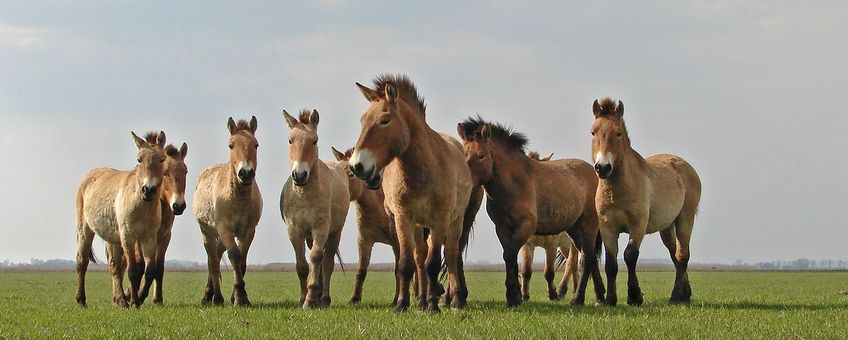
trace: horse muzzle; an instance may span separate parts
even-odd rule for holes
[[[172,203],[172,208],[174,215],[182,215],[186,208],[187,208],[187,204],[185,203],[174,203],[173,205]]]
[[[378,189],[381,187],[382,179],[382,173],[380,172],[375,172],[370,178],[366,179],[366,185],[369,189],[374,190]]]
[[[613,168],[612,164],[608,163],[595,163],[594,168],[595,171],[600,179],[606,179],[612,174]]]
[[[141,191],[141,195],[143,200],[146,201],[150,201],[156,198],[157,188],[156,186],[142,186]]]
[[[239,170],[237,174],[238,180],[241,185],[250,185],[252,184],[256,174],[255,169],[244,169],[244,168]]]
[[[307,184],[309,179],[309,172],[307,171],[297,172],[299,171],[292,171],[291,178],[292,178],[292,182],[297,186],[303,186]]]

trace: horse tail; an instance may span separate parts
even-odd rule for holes
[[[558,271],[565,264],[567,259],[567,255],[563,254],[562,250],[559,246],[557,249],[555,261],[555,267]]]
[[[603,241],[599,230],[598,233],[596,237],[595,248],[596,254],[596,258],[598,259],[598,263],[600,263],[599,261],[600,261],[603,251]]]
[[[341,256],[340,251],[338,248],[335,253],[336,256],[338,260],[343,273],[344,276],[346,274],[345,267],[344,263]]]

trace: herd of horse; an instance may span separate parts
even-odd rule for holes
[[[551,301],[565,297],[570,279],[574,292],[569,303],[583,305],[590,276],[594,284],[595,304],[617,305],[618,239],[622,231],[630,236],[623,254],[628,271],[627,304],[641,306],[643,299],[635,269],[643,236],[658,231],[677,271],[669,302],[690,303],[691,290],[688,278],[689,244],[701,191],[700,179],[691,165],[676,155],[663,154],[644,158],[632,148],[623,117],[624,103],[607,98],[593,102],[592,164],[579,159],[551,159],[526,150],[527,136],[499,123],[486,121],[477,115],[457,124],[458,140],[427,125],[425,104],[409,77],[389,74],[378,76],[371,87],[356,84],[369,103],[361,118],[361,131],[354,147],[343,152],[332,147],[335,162],[318,158],[318,128],[321,116],[317,110],[303,110],[296,117],[282,111],[288,132],[290,175],[281,191],[280,210],[294,250],[303,309],[330,305],[330,281],[350,203],[354,203],[358,233],[359,266],[350,303],[359,303],[374,243],[388,244],[394,252],[396,285],[393,302],[396,312],[409,309],[412,287],[420,310],[438,312],[441,307],[464,308],[468,295],[462,257],[477,213],[486,197],[486,208],[503,249],[507,306],[517,306],[528,299],[534,248],[544,247],[546,256],[544,273]],[[92,244],[95,233],[105,241],[115,305],[140,307],[155,283],[154,303],[161,305],[164,263],[174,218],[186,210],[187,145],[166,145],[165,132],[152,132],[141,137],[131,133],[137,149],[138,166],[126,172],[104,167],[92,170],[81,182],[76,199],[78,304],[86,306],[85,277],[89,261],[93,261]],[[257,118],[245,120],[228,119],[230,161],[209,167],[200,174],[192,204],[207,255],[208,279],[201,302],[222,305],[220,261],[225,251],[233,268],[234,282],[230,302],[235,305],[250,306],[244,279],[248,254],[264,204],[255,178],[258,166]],[[561,282],[554,288],[555,260],[559,252],[566,267]],[[600,273],[601,247],[605,256],[606,288]],[[123,289],[124,271],[128,271],[130,288]],[[518,253],[524,260],[519,274]],[[438,277],[445,270],[444,284]]]

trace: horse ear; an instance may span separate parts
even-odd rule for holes
[[[614,113],[619,117],[623,117],[624,111],[624,105],[622,101],[620,100],[619,100],[616,107]]]
[[[397,90],[395,86],[392,82],[387,82],[385,86],[385,96],[388,101],[395,104],[398,94]]]
[[[352,157],[352,154],[354,150],[354,148],[350,148],[346,150],[344,154],[347,159],[351,159],[349,158]]]
[[[551,153],[545,157],[540,159],[543,161],[550,161],[552,157],[554,154],[553,152]]]
[[[282,111],[285,120],[289,128],[292,128],[298,124],[298,120],[292,116],[285,110]]]
[[[463,141],[467,141],[468,139],[466,135],[465,131],[462,126],[462,123],[458,123],[457,126],[457,132],[460,137]]]
[[[133,138],[135,144],[139,149],[146,145],[146,141],[143,139],[139,137],[132,131],[131,130],[131,134]]]
[[[249,124],[249,128],[250,128],[252,133],[255,133],[258,127],[258,121],[256,117],[254,116],[252,116],[250,121]]]
[[[318,113],[317,109],[313,109],[313,110],[309,116],[309,121],[313,126],[317,127],[319,122],[319,111]]]
[[[235,122],[232,117],[230,117],[228,118],[227,127],[231,135],[235,133],[237,130],[237,126]]]
[[[597,99],[596,98],[593,104],[593,113],[595,118],[597,118],[601,116],[603,111],[603,109]]]
[[[379,100],[380,98],[379,94],[375,91],[357,82],[356,84],[359,89],[366,99],[370,102],[375,102]]]
[[[184,142],[181,147],[179,151],[180,152],[180,156],[182,160],[185,160],[186,156],[187,156],[188,148],[187,144]]]
[[[484,141],[489,139],[491,135],[491,131],[490,126],[489,124],[484,124],[481,128],[479,133],[481,140],[485,140]]]
[[[346,160],[345,154],[339,151],[333,147],[331,145],[331,149],[334,156],[338,161],[341,161]]]
[[[164,132],[165,131],[160,131],[160,132],[157,137],[156,141],[157,143],[160,147],[164,147],[166,142],[166,136]]]

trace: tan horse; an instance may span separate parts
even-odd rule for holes
[[[164,149],[167,156],[164,166],[164,176],[160,192],[160,197],[162,217],[157,239],[157,257],[159,271],[155,279],[156,286],[153,300],[154,304],[163,304],[163,281],[165,257],[171,238],[171,232],[175,216],[183,213],[186,208],[185,193],[187,178],[187,167],[185,160],[188,150],[188,145],[184,142],[179,150],[171,144]],[[147,281],[139,294],[143,300],[147,296],[152,282]]]
[[[288,234],[295,251],[297,271],[301,286],[301,303],[304,309],[327,306],[331,303],[330,290],[330,282],[334,267],[333,256],[337,253],[343,228],[347,215],[350,198],[347,170],[335,163],[322,161],[318,157],[318,138],[317,129],[319,121],[319,114],[317,110],[303,110],[297,119],[283,111],[283,115],[290,130],[288,137],[290,146],[289,159],[292,170],[291,175],[284,185],[281,195],[280,208],[283,219],[288,227]],[[309,247],[309,262],[306,261],[304,244]]]
[[[600,220],[600,229],[606,252],[606,268],[609,295],[606,303],[613,306],[618,302],[615,287],[617,271],[618,237],[621,232],[629,233],[629,241],[623,255],[628,269],[628,305],[642,305],[643,299],[636,275],[636,264],[641,243],[645,234],[660,232],[663,242],[668,249],[676,269],[676,277],[670,300],[673,303],[690,303],[691,293],[687,271],[689,256],[689,244],[701,191],[700,179],[692,166],[680,157],[667,154],[657,155],[644,159],[632,148],[623,119],[624,104],[605,97],[602,101],[595,100],[593,104],[594,122],[592,128],[592,152],[597,176],[601,179],[597,190],[596,203]]]
[[[530,293],[529,282],[531,278],[533,270],[532,268],[535,248],[539,247],[545,250],[545,258],[544,275],[547,285],[549,300],[554,301],[562,299],[566,294],[569,280],[573,281],[572,286],[576,289],[578,282],[577,270],[578,250],[566,231],[555,235],[535,235],[529,238],[520,251],[522,255],[521,289],[523,301],[528,301],[530,297]],[[558,253],[564,257],[564,269],[562,278],[555,289],[553,282],[555,276],[556,262]]]
[[[94,169],[86,175],[79,188],[76,201],[76,215],[78,243],[77,261],[78,287],[76,300],[81,306],[86,306],[85,277],[89,260],[94,258],[91,248],[95,233],[106,242],[109,256],[113,293],[113,303],[126,308],[130,304],[139,307],[143,300],[138,294],[143,274],[147,284],[157,276],[156,245],[158,231],[161,221],[161,209],[158,190],[164,176],[163,164],[166,157],[163,148],[166,138],[164,132],[148,133],[147,138],[156,142],[150,143],[132,133],[133,140],[138,149],[137,157],[138,165],[135,169],[128,171],[121,171],[109,168]],[[125,252],[129,263],[130,293],[128,302],[122,286]],[[136,254],[136,243],[140,244],[141,254]],[[143,258],[146,266],[137,259]]]
[[[232,118],[228,119],[227,127],[230,133],[229,142],[230,155],[229,162],[209,167],[200,174],[196,190],[194,194],[193,209],[203,235],[208,264],[208,281],[201,302],[220,305],[224,302],[220,286],[220,261],[225,249],[233,267],[234,287],[230,301],[235,305],[250,305],[245,286],[244,278],[247,267],[247,255],[255,233],[255,228],[261,216],[262,208],[262,200],[258,185],[255,180],[257,165],[257,152],[259,145],[255,135],[257,121],[255,116],[248,122],[242,119],[236,123]]]
[[[332,148],[334,155],[342,167],[347,167],[351,197],[351,201],[354,202],[358,232],[357,242],[359,259],[354,288],[349,303],[357,304],[361,301],[363,284],[366,278],[374,243],[382,243],[391,247],[395,258],[395,271],[397,271],[397,262],[399,254],[399,249],[393,225],[386,211],[384,203],[385,197],[382,188],[372,189],[366,188],[364,181],[355,177],[349,167],[349,159],[353,152],[352,148],[342,152]],[[398,294],[398,287],[396,283],[396,292],[391,304],[396,302]]]
[[[584,304],[588,273],[598,272],[596,255],[597,217],[593,200],[597,181],[590,165],[584,161],[573,159],[540,162],[529,158],[524,151],[527,140],[523,134],[515,132],[499,124],[488,123],[479,117],[468,119],[458,125],[457,130],[462,138],[469,167],[483,169],[480,173],[489,174],[490,178],[482,180],[487,197],[487,212],[496,226],[496,231],[504,251],[503,256],[506,268],[506,297],[508,306],[517,306],[523,301],[519,286],[517,256],[521,248],[532,235],[553,235],[565,231],[574,239],[576,245],[586,256],[577,291],[571,300],[571,304]],[[603,301],[603,286],[597,274],[595,281],[596,301]]]
[[[412,82],[406,76],[382,75],[374,81],[374,90],[357,83],[359,88],[370,104],[361,119],[362,130],[350,160],[351,168],[356,176],[365,180],[370,189],[383,185],[386,207],[394,220],[400,248],[397,280],[401,283],[395,311],[405,311],[410,303],[409,288],[414,269],[413,253],[417,245],[424,245],[423,228],[428,228],[430,233],[429,246],[424,265],[416,264],[422,288],[426,288],[427,298],[419,300],[419,309],[439,312],[438,302],[442,289],[437,282],[441,259],[441,248],[444,243],[446,261],[453,308],[463,308],[467,297],[467,288],[463,277],[459,272],[460,242],[463,226],[463,217],[471,192],[472,180],[459,143],[450,136],[437,133],[428,126],[425,117],[425,106]],[[425,253],[419,249],[414,256],[421,258]]]

